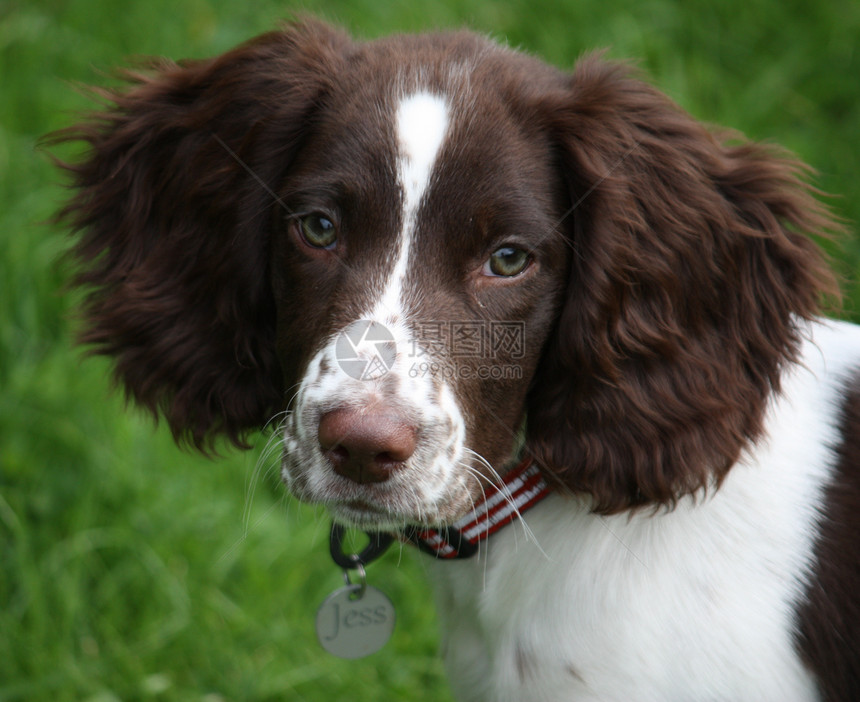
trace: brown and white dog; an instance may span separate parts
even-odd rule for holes
[[[205,450],[220,435],[240,444],[247,433],[274,421],[283,440],[283,479],[300,500],[326,505],[339,522],[373,530],[452,525],[526,454],[556,491],[482,545],[477,558],[434,563],[446,661],[457,698],[472,701],[836,702],[860,698],[860,328],[818,319],[822,293],[833,293],[832,279],[808,235],[834,229],[828,215],[803,182],[804,167],[775,150],[709,131],[623,65],[588,55],[568,74],[470,33],[400,36],[362,44],[310,20],[264,35],[212,60],[154,63],[150,70],[127,74],[127,87],[103,93],[110,105],[58,138],[85,142],[90,150],[70,169],[76,191],[62,213],[76,232],[77,282],[87,288],[85,343],[114,358],[117,378],[136,402],[166,417],[177,437]]]

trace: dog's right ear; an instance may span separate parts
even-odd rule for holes
[[[268,236],[273,208],[280,206],[273,192],[293,158],[312,117],[337,74],[351,41],[343,34],[317,22],[301,22],[261,36],[215,59],[177,63],[154,61],[146,71],[125,72],[123,88],[97,91],[107,106],[78,125],[48,137],[48,144],[82,141],[88,148],[79,163],[59,164],[71,173],[74,194],[57,217],[72,227],[77,237],[71,253],[76,269],[75,284],[87,289],[81,340],[96,352],[114,358],[116,378],[129,396],[154,413],[165,415],[176,437],[205,450],[219,434],[241,445],[245,432],[263,426],[283,405],[283,390],[274,350],[274,306],[268,282]]]
[[[787,365],[797,361],[807,322],[820,314],[822,302],[837,292],[830,270],[810,236],[839,232],[839,227],[804,178],[807,168],[775,148],[748,143],[734,134],[712,133],[625,66],[594,55],[581,59],[563,92],[548,97],[541,106],[557,145],[559,169],[572,205],[564,233],[573,252],[568,284],[558,322],[532,386],[528,411],[530,449],[556,484],[589,497],[596,512],[611,513],[643,506],[674,505],[680,497],[716,487],[750,444],[763,438],[765,412]]]

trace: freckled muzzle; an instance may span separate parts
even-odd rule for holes
[[[461,468],[466,459],[464,419],[451,387],[436,377],[410,374],[410,352],[417,345],[403,326],[394,324],[381,339],[390,339],[399,351],[387,359],[385,372],[368,372],[373,367],[373,344],[355,344],[347,365],[343,367],[343,332],[335,337],[311,360],[284,426],[283,478],[292,491],[301,500],[328,505],[336,515],[349,522],[388,521],[400,523],[431,523],[453,519],[467,508],[478,485],[478,477],[469,479],[470,472]]]

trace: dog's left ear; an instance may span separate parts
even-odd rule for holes
[[[269,236],[273,214],[280,205],[274,190],[289,167],[340,69],[351,44],[345,35],[318,22],[303,22],[263,35],[213,59],[175,63],[161,60],[145,71],[124,73],[125,86],[101,93],[106,107],[75,127],[53,136],[53,142],[80,141],[87,148],[78,163],[63,166],[70,172],[73,193],[59,217],[74,229],[75,243],[70,254],[77,274],[74,282],[86,289],[81,340],[113,361],[115,379],[138,404],[166,418],[175,436],[205,450],[221,435],[241,445],[245,433],[261,427],[284,405],[283,388],[275,350],[273,294],[269,284]]]
[[[835,285],[815,244],[805,235],[835,230],[832,220],[802,179],[808,169],[774,149],[747,143],[731,135],[714,135],[625,67],[593,56],[580,61],[565,91],[544,98],[539,109],[554,139],[571,210],[562,227],[573,254],[565,298],[528,399],[529,446],[549,475],[571,491],[592,496],[594,509],[606,513],[646,504],[673,504],[678,497],[718,483],[748,443],[761,437],[762,418],[770,393],[779,391],[781,370],[797,353],[803,322],[817,315],[823,291],[835,292]]]

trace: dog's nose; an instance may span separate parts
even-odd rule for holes
[[[335,472],[360,484],[385,482],[412,455],[416,447],[416,428],[396,415],[375,412],[359,409],[338,409],[326,413],[319,419],[318,438],[322,450]]]

